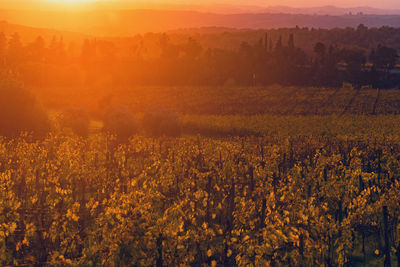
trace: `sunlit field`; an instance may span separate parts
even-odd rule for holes
[[[99,102],[90,97],[96,93],[75,88],[35,89],[51,120],[51,135],[40,140],[22,136],[11,140],[5,138],[0,141],[1,204],[6,214],[2,218],[2,263],[11,265],[43,263],[47,265],[163,265],[193,264],[224,265],[266,265],[274,263],[304,266],[345,263],[362,266],[363,262],[378,266],[382,265],[384,249],[382,242],[387,218],[396,243],[399,186],[398,177],[399,167],[400,126],[395,106],[398,91],[383,91],[379,99],[393,103],[380,106],[378,115],[371,115],[371,106],[378,91],[365,89],[347,109],[349,97],[354,94],[353,88],[327,89],[272,86],[265,88],[186,88],[176,87],[126,88],[114,91],[113,101],[129,106],[134,113],[136,132],[127,140],[105,133]],[[176,123],[160,114],[156,126],[148,124],[148,109],[155,106],[175,109],[179,117],[179,132],[155,132],[162,122]],[[68,102],[88,107],[87,132],[81,133],[82,123],[64,124],[61,118]],[[75,112],[75,122],[83,116]],[[106,92],[98,91],[100,97]]]
[[[311,0],[302,7],[266,6],[262,1],[210,2],[179,1],[69,0],[3,0],[0,7],[0,36],[0,266],[157,266],[300,266],[400,266],[400,27],[400,5],[385,0],[378,5],[355,0],[356,8],[335,8],[330,0],[321,0],[323,7],[312,7]]]

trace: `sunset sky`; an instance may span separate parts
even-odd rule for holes
[[[15,9],[58,8],[56,7],[64,8],[68,6],[76,8],[86,6],[92,2],[100,2],[106,6],[109,7],[111,3],[115,3],[115,5],[111,4],[116,8],[126,8],[145,7],[147,3],[151,3],[153,8],[157,3],[166,4],[181,4],[188,5],[192,4],[199,5],[218,4],[241,5],[273,6],[278,5],[286,5],[294,7],[306,7],[330,5],[345,7],[368,6],[378,8],[400,9],[400,0],[383,0],[379,1],[375,0],[307,0],[303,1],[293,0],[217,0],[205,0],[201,1],[195,0],[167,0],[163,1],[157,0],[140,1],[132,0],[0,0],[0,8],[3,9],[11,8]]]

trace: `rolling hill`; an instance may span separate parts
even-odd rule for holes
[[[89,37],[89,36],[84,34],[67,31],[58,30],[45,28],[39,28],[14,24],[9,23],[5,21],[0,21],[0,32],[4,33],[7,37],[17,32],[20,35],[21,41],[25,43],[34,41],[38,36],[44,37],[43,38],[48,41],[54,37],[58,38],[62,37],[66,42],[80,42]]]
[[[8,11],[6,10],[0,11],[0,18],[16,24],[27,25],[34,27],[49,28],[74,32],[81,32],[87,34],[98,36],[130,36],[138,33],[151,32],[161,32],[178,29],[188,28],[211,27],[220,27],[248,29],[265,29],[291,27],[327,28],[348,27],[357,27],[360,23],[370,27],[390,26],[395,27],[400,27],[400,15],[343,15],[339,16],[329,15],[294,14],[270,13],[252,13],[224,14],[178,10],[157,10],[142,9],[138,10],[120,10],[74,11]]]

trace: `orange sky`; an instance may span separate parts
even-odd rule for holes
[[[187,5],[194,4],[198,5],[217,4],[242,5],[272,6],[277,5],[286,5],[294,7],[305,7],[331,5],[343,7],[369,6],[377,8],[385,8],[400,9],[400,0],[333,0],[306,0],[302,1],[294,0],[205,0],[201,1],[195,0],[149,0],[145,1],[141,0],[138,1],[134,0],[0,0],[0,9],[6,9],[10,8],[15,9],[27,9],[72,8],[94,7],[88,4],[90,2],[102,2],[99,6],[121,8],[147,7],[145,3],[152,3],[151,8],[158,6],[153,3],[172,4],[182,4]]]

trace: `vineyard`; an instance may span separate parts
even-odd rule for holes
[[[331,267],[400,266],[400,55],[400,28],[394,28],[400,17],[395,15],[395,3],[379,3],[370,7],[335,7],[340,1],[316,8],[311,8],[312,3],[300,3],[297,8],[266,6],[259,1],[204,1],[169,0],[165,1],[87,0],[0,0],[0,31],[0,267],[94,266],[115,267],[135,266],[245,267],[318,266]]]
[[[113,138],[98,134],[85,139],[63,135],[54,135],[41,142],[26,142],[27,138],[0,142],[1,215],[0,220],[0,263],[4,266],[56,265],[61,266],[201,266],[244,266],[250,264],[257,266],[310,266],[377,265],[388,264],[390,254],[393,262],[400,261],[400,210],[399,206],[400,186],[400,140],[398,136],[382,138],[373,137],[355,138],[298,136],[282,137],[278,136],[210,139],[201,137],[167,138],[152,139],[138,136],[131,139],[128,144],[116,146]]]
[[[337,137],[337,136],[358,138],[388,136],[398,135],[400,128],[400,121],[398,115],[380,115],[376,116],[356,115],[347,115],[341,117],[337,115],[319,116],[293,116],[259,115],[250,116],[236,115],[223,116],[215,115],[186,115],[182,117],[183,125],[183,130],[188,134],[199,134],[210,137],[244,136],[254,136],[277,135],[283,137],[298,136],[314,136]]]
[[[1,87],[1,124],[4,137],[0,137],[0,266],[294,266],[388,266],[400,264],[400,126],[399,114],[400,92],[393,90],[354,89],[346,86],[336,89],[284,87],[279,86],[244,88],[231,87],[217,88],[172,87],[116,88],[112,96],[104,89],[44,88],[33,90],[43,105],[29,92],[6,84]],[[32,127],[32,134],[17,134],[18,127]],[[62,110],[72,102],[78,106]],[[25,126],[14,122],[25,120]]]
[[[295,87],[275,85],[263,87],[236,87],[232,86],[220,87],[185,87],[181,86],[173,87],[114,87],[110,85],[109,87],[55,87],[31,88],[39,97],[45,106],[52,109],[68,106],[72,104],[87,107],[92,113],[96,113],[97,104],[96,100],[101,101],[105,96],[110,98],[117,103],[123,103],[127,105],[136,113],[140,113],[149,108],[162,107],[173,110],[181,114],[194,115],[241,115],[252,116],[256,115],[299,116],[305,116],[316,115],[320,116],[335,115],[384,115],[399,114],[400,106],[400,90],[381,90],[366,88],[356,90],[350,85],[346,85],[341,88]]]

